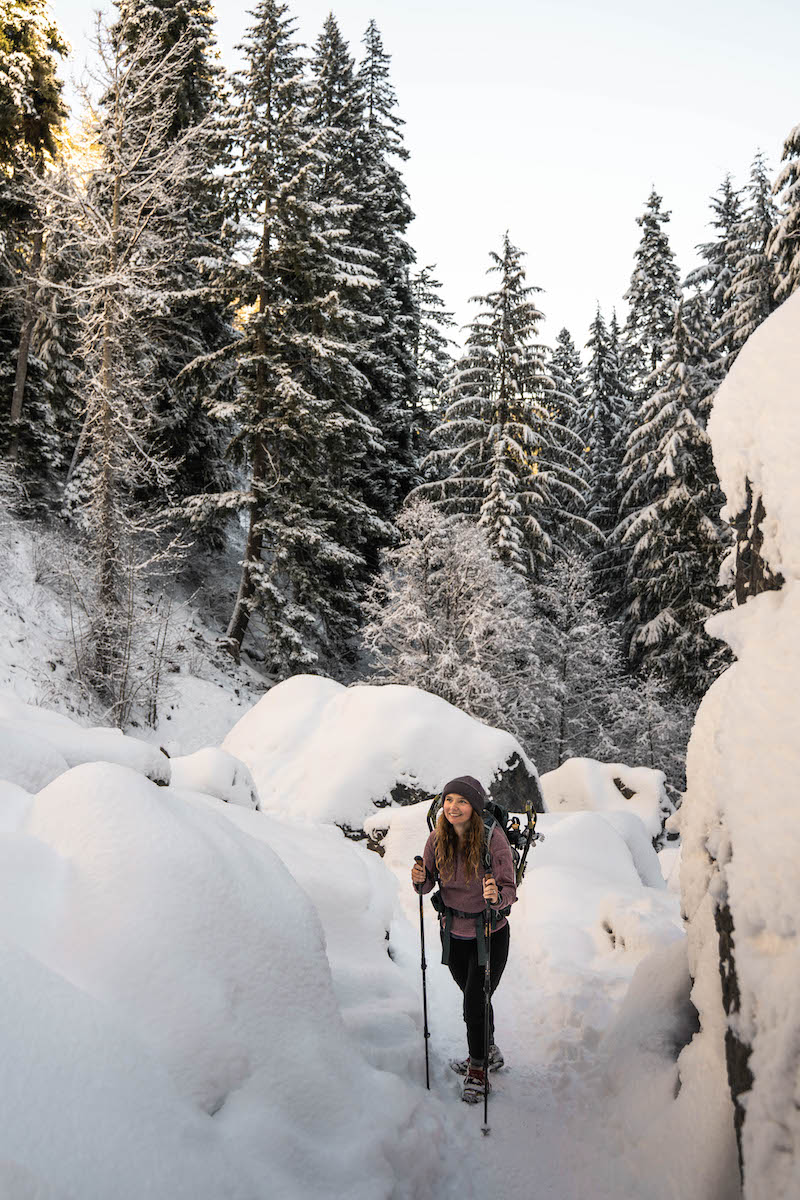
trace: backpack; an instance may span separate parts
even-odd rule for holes
[[[491,837],[495,826],[499,827],[509,844],[514,862],[515,876],[515,885],[519,886],[524,876],[528,852],[531,844],[544,840],[544,835],[535,830],[537,814],[529,800],[524,814],[509,814],[508,809],[497,801],[487,797],[483,811],[484,833],[484,868],[487,873],[493,873],[490,846]],[[440,794],[433,797],[427,816],[427,822],[430,833],[434,830],[442,805],[443,798]],[[527,824],[523,827],[520,821],[520,816],[527,817]]]

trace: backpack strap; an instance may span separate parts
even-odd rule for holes
[[[485,932],[485,909],[478,912],[466,912],[449,908],[442,899],[441,892],[437,891],[431,895],[431,903],[439,915],[442,939],[442,965],[448,965],[451,945],[451,930],[453,917],[475,920],[476,930],[478,965],[485,966],[487,958],[487,948]],[[501,919],[508,914],[508,910],[492,910],[490,931],[493,932]]]

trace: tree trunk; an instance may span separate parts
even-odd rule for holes
[[[117,647],[116,617],[118,608],[119,556],[119,538],[116,515],[115,433],[113,419],[113,356],[114,310],[112,293],[108,289],[104,300],[99,425],[100,451],[100,469],[97,514],[98,584],[98,604],[100,619],[95,650],[97,669],[102,687],[113,700],[113,678]],[[111,223],[111,246],[108,266],[109,274],[113,279],[117,258],[116,239],[119,226],[120,177],[117,173],[114,183]]]
[[[222,644],[235,660],[239,661],[242,643],[248,628],[255,589],[252,567],[261,560],[263,545],[263,533],[261,522],[264,512],[263,488],[265,483],[268,458],[261,433],[255,432],[252,454],[251,491],[254,497],[250,512],[250,521],[242,565],[242,573],[233,612]],[[266,411],[267,380],[265,363],[266,345],[263,328],[260,324],[256,340],[258,363],[256,370],[257,408],[258,424]],[[264,283],[269,267],[270,205],[267,199],[263,226],[259,265],[262,282],[258,299],[258,312],[261,317],[266,310],[268,299]]]
[[[19,447],[19,436],[30,349],[35,319],[35,301],[39,271],[41,267],[44,235],[43,225],[39,225],[34,232],[29,270],[29,277],[26,289],[14,387],[12,397],[10,416],[11,434],[9,456],[13,462],[17,462]]]

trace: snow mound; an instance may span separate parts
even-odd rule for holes
[[[157,748],[139,739],[110,728],[84,728],[66,716],[22,702],[13,692],[3,690],[0,694],[0,736],[19,741],[20,777],[12,780],[32,791],[39,791],[45,780],[36,785],[38,776],[49,774],[51,779],[64,770],[84,763],[101,761],[127,766],[160,783],[168,783],[170,776],[170,760]],[[38,775],[35,763],[37,753],[40,764]]]
[[[17,830],[27,815],[33,797],[23,788],[8,782],[0,782],[0,834]]]
[[[662,830],[664,814],[672,810],[665,788],[665,776],[663,772],[644,767],[632,767],[617,763],[603,763],[587,758],[574,758],[568,760],[555,770],[541,776],[541,784],[547,810],[551,812],[585,810],[602,812],[623,811],[635,814],[641,819],[650,837],[657,837]]]
[[[360,935],[380,987],[350,954],[350,969],[332,981],[322,927],[313,905],[268,843],[273,833],[298,858],[303,852],[294,836],[260,814],[155,784],[128,768],[103,763],[74,767],[37,794],[19,831],[0,836],[0,948],[4,1019],[0,1042],[5,1078],[0,1113],[0,1160],[45,1196],[124,1200],[236,1200],[276,1194],[361,1200],[415,1194],[438,1170],[435,1141],[442,1136],[436,1113],[417,1114],[422,1094],[395,1076],[370,1066],[348,1034],[336,994],[349,995],[352,1025],[364,1030],[378,1021],[382,988],[390,993],[394,968],[385,951],[384,932],[393,893],[373,887],[380,860],[328,829],[307,872],[338,911],[330,918],[338,939],[347,937],[346,916],[330,866],[345,873],[352,900],[366,914]],[[408,1043],[414,1026],[407,1013],[400,1040]],[[358,994],[373,1007],[370,1013],[356,1013]]]
[[[67,770],[69,765],[64,757],[55,747],[21,728],[0,723],[0,778],[33,793],[38,791]]]
[[[192,754],[171,759],[171,783],[174,787],[206,794],[232,804],[248,808],[258,808],[258,794],[250,771],[242,762],[223,750],[207,747]]]
[[[800,579],[800,478],[796,467],[800,441],[800,293],[793,294],[749,337],[716,395],[709,426],[715,465],[727,502],[725,511],[733,517],[747,508],[746,480],[750,481],[754,494],[761,494],[767,516],[761,527],[764,535],[762,554],[774,574]]]
[[[315,822],[334,822],[360,829],[376,805],[388,804],[397,782],[434,794],[454,775],[472,774],[488,787],[501,768],[517,755],[533,777],[536,771],[512,735],[484,725],[439,698],[416,688],[398,685],[345,687],[330,680],[301,674],[273,687],[229,733],[222,746],[250,766],[264,810],[302,815]]]

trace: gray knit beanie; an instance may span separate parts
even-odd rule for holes
[[[487,796],[482,784],[476,779],[470,776],[456,777],[447,783],[442,790],[442,801],[449,794],[457,794],[463,796],[469,803],[475,812],[482,814]]]

